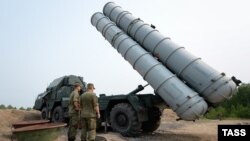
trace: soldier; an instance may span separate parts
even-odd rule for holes
[[[91,83],[90,82],[87,86],[87,90],[80,98],[80,104],[82,109],[81,114],[82,131],[81,136],[81,141],[94,141],[96,137],[96,118],[100,118],[100,114],[98,100],[96,95],[94,92],[95,86]]]
[[[74,141],[77,133],[78,124],[80,119],[79,120],[80,105],[80,101],[79,92],[81,91],[81,87],[79,83],[77,83],[74,85],[74,89],[70,95],[70,99],[68,108],[69,110],[69,122],[68,137],[68,141]]]

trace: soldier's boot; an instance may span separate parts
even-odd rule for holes
[[[75,138],[68,138],[68,141],[75,141]]]

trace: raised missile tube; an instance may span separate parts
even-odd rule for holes
[[[92,25],[96,27],[99,32],[101,32],[105,39],[107,39],[110,44],[123,56],[144,79],[146,81],[153,87],[156,92],[177,114],[181,119],[188,120],[194,120],[198,118],[202,115],[207,111],[207,104],[204,99],[191,89],[187,86],[177,77],[172,73],[163,65],[153,57],[150,53],[145,50],[125,33],[120,29],[111,21],[105,16],[99,12],[93,15],[91,19]]]
[[[104,14],[117,24],[118,28],[119,27],[131,37],[135,40],[145,49],[150,52],[156,57],[170,70],[174,73],[189,86],[192,88],[208,101],[210,103],[214,104],[219,103],[225,100],[230,98],[236,91],[237,86],[230,78],[226,77],[224,73],[220,73],[202,61],[201,58],[196,57],[187,51],[186,51],[184,47],[180,46],[175,43],[169,38],[164,36],[156,30],[155,31],[154,26],[146,24],[140,19],[135,17],[130,13],[128,11],[124,11],[121,7],[112,2],[108,2],[103,9]]]

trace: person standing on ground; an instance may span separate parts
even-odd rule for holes
[[[81,87],[79,83],[77,83],[74,85],[74,89],[70,95],[68,110],[69,108],[69,120],[68,137],[68,141],[75,141],[76,136],[78,127],[78,125],[80,118],[79,120],[80,105],[80,101],[79,92],[81,91]]]
[[[87,86],[87,91],[83,94],[80,97],[80,105],[82,109],[81,112],[82,134],[81,132],[81,141],[95,141],[96,135],[96,118],[100,118],[100,114],[98,100],[96,95],[94,92],[95,89],[94,84],[90,83]]]

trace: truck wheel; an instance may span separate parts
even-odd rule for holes
[[[131,106],[130,104],[125,103],[122,103],[115,105],[112,109],[110,114],[110,118],[111,126],[113,130],[120,133],[124,136],[138,136],[138,135],[140,132],[141,128],[141,124],[138,120],[136,112]]]
[[[161,120],[161,112],[159,108],[155,107],[154,107],[150,109],[149,110],[149,120],[145,122],[142,123],[142,128],[143,132],[152,132],[156,130],[160,126]]]
[[[63,112],[63,108],[60,106],[58,106],[53,110],[52,115],[52,122],[64,122],[64,117],[63,114],[64,116]]]
[[[101,119],[97,119],[96,122],[96,131],[102,131],[104,129],[102,125],[102,120]]]
[[[46,120],[48,119],[48,112],[46,107],[43,107],[41,111],[41,119]]]

